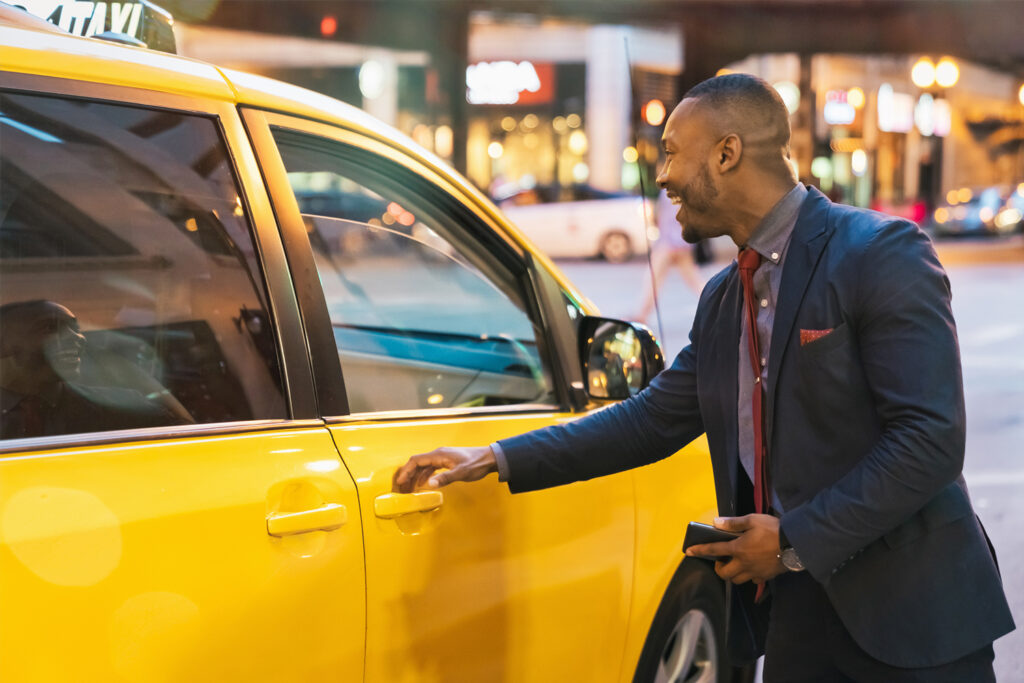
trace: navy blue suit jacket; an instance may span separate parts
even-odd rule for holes
[[[959,353],[948,281],[927,236],[913,223],[833,203],[812,187],[803,204],[786,254],[773,331],[766,387],[766,425],[772,483],[785,510],[780,523],[810,573],[823,586],[842,621],[858,644],[874,658],[897,667],[926,667],[952,661],[985,645],[1014,628],[990,545],[972,509],[962,474],[965,439],[965,415]],[[742,293],[735,263],[712,278],[701,295],[688,346],[640,395],[570,424],[544,429],[500,442],[509,465],[509,488],[516,493],[622,471],[664,458],[707,431],[720,513],[727,516],[751,509],[748,501],[737,503],[738,477],[744,477],[737,451],[737,378]],[[735,591],[729,646],[739,660],[758,654],[762,636],[747,592]],[[825,336],[801,345],[800,330],[833,330]]]

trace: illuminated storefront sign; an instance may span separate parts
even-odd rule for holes
[[[886,83],[879,87],[878,96],[878,126],[881,131],[903,133],[909,132],[914,127],[914,113],[915,105],[913,97],[908,94],[894,92],[892,86]]]
[[[853,105],[848,102],[848,94],[846,90],[832,90],[827,92],[824,108],[824,118],[825,122],[831,125],[848,125],[854,122],[856,114],[856,110]]]
[[[552,102],[554,94],[554,67],[550,64],[535,64],[529,61],[516,62],[510,61],[499,61],[495,62],[482,62],[468,66],[466,74],[467,99],[471,104],[492,105],[528,105]]]
[[[88,2],[73,0],[13,0],[14,4],[20,5],[31,13],[57,25],[67,32],[82,36],[90,36],[108,31],[139,37],[144,6],[139,2]]]

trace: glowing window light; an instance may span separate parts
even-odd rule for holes
[[[441,125],[434,131],[434,148],[437,154],[443,157],[451,157],[453,150],[454,137],[452,128],[446,125]]]
[[[385,79],[385,70],[383,65],[379,62],[375,60],[367,60],[360,68],[358,77],[360,91],[365,98],[373,100],[378,98],[384,93]]]
[[[833,174],[832,162],[829,157],[821,156],[816,158],[812,161],[811,168],[811,173],[816,177],[824,179],[827,178],[831,178]]]
[[[847,91],[847,102],[856,109],[859,109],[863,108],[866,102],[866,98],[863,88],[855,87]]]
[[[645,106],[643,110],[643,118],[650,126],[658,126],[665,120],[666,110],[664,103],[658,99],[651,99]]]
[[[868,163],[866,152],[862,149],[857,149],[851,156],[851,169],[854,175],[859,177],[864,175],[867,170],[867,161]]]
[[[799,106],[800,100],[800,91],[798,86],[790,81],[781,81],[774,84],[773,86],[782,99],[789,113],[792,114],[796,112]]]
[[[954,60],[948,57],[943,57],[936,66],[935,71],[935,81],[942,87],[947,88],[955,85],[959,77],[959,70],[958,66]]]
[[[576,130],[569,136],[568,145],[570,150],[573,154],[580,155],[584,154],[587,150],[588,146],[588,142],[586,134],[580,130]]]
[[[936,69],[934,63],[926,57],[922,57],[914,65],[911,72],[911,80],[918,88],[926,88],[930,87],[935,83],[936,75]]]

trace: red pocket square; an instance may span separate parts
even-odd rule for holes
[[[816,330],[800,329],[800,344],[802,346],[822,338],[830,334],[833,330],[833,328],[828,328],[830,329]]]

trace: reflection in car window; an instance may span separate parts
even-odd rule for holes
[[[218,128],[211,119],[122,105],[3,92],[0,97],[0,276],[0,435],[4,439],[144,427],[286,417],[275,343],[248,221]]]
[[[335,143],[277,129],[275,135],[310,237],[341,360],[351,410],[355,413],[415,409],[555,403],[551,376],[543,354],[541,328],[532,320],[519,279],[486,253],[471,235],[440,205],[449,198],[436,189],[436,197],[417,193],[403,171],[378,158],[353,160]]]

